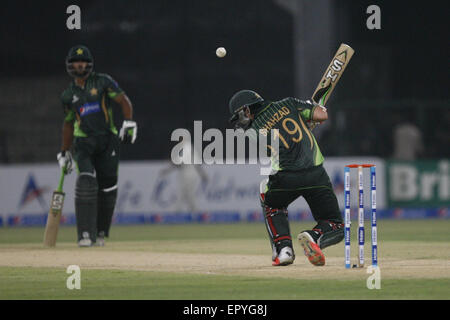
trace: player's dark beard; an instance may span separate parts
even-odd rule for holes
[[[82,66],[78,66],[76,69],[73,65],[73,63],[68,63],[67,66],[67,71],[72,77],[83,78],[90,74],[93,68],[93,64],[92,63],[88,63],[88,64],[86,67]]]
[[[81,75],[85,75],[86,73],[86,68],[83,66],[78,66],[75,71],[76,74]]]
[[[84,77],[89,74],[90,71],[89,71],[87,67],[83,66],[78,66],[78,68],[74,68],[74,75],[78,77]]]

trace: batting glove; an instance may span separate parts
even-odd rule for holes
[[[311,131],[318,125],[322,124],[323,123],[319,121],[309,120],[308,119],[307,124],[308,126]],[[315,106],[318,107],[322,108],[326,113],[327,109],[323,106],[313,101],[309,100],[306,101],[306,102]]]
[[[124,120],[123,123],[122,127],[120,131],[119,136],[120,140],[124,143],[127,144],[129,143],[134,144],[135,141],[137,136],[137,125],[135,121],[129,120]]]
[[[61,152],[57,154],[57,158],[60,168],[63,169],[64,167],[66,175],[67,174],[70,174],[72,171],[73,164],[72,160],[72,156],[70,152],[71,151],[61,151]]]

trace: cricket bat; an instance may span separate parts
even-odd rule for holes
[[[312,100],[316,103],[325,106],[325,105],[348,64],[354,53],[354,51],[351,47],[346,44],[342,43],[336,53],[331,62],[327,68],[320,81],[312,96]]]
[[[351,47],[343,43],[342,43],[336,53],[331,62],[327,68],[320,81],[312,96],[312,100],[316,103],[320,105],[325,106],[326,103],[345,69],[353,55],[354,51]],[[310,121],[312,122],[309,125],[311,130],[313,130],[319,122]]]
[[[65,174],[65,168],[62,168],[59,183],[56,190],[53,193],[52,197],[51,204],[48,216],[44,236],[44,246],[50,247],[54,247],[56,245],[57,235],[63,207],[65,195],[63,191],[63,186]]]

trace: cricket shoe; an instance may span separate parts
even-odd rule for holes
[[[93,243],[93,247],[94,246],[102,247],[105,246],[105,242],[104,238],[101,238],[97,237],[96,242]]]
[[[96,246],[100,246],[101,247],[105,246],[105,239],[104,232],[99,232],[98,236],[97,237],[96,242],[92,245]]]
[[[92,241],[89,239],[80,239],[82,240],[78,241],[78,246],[81,247],[91,247],[92,245]]]
[[[277,259],[278,255],[277,251],[276,246],[272,244],[272,261],[275,261]]]
[[[93,243],[89,236],[89,233],[87,232],[83,232],[82,235],[82,240],[81,238],[78,242],[78,246],[81,247],[91,247]]]
[[[293,263],[295,256],[291,247],[286,246],[280,250],[280,252],[273,262],[272,265],[275,266],[285,266]]]
[[[306,231],[304,231],[298,235],[298,239],[300,244],[304,250],[305,255],[308,259],[310,263],[316,266],[321,266],[325,265],[325,257],[319,246],[314,240],[312,236]]]

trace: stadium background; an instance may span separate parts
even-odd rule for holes
[[[345,41],[355,49],[356,54],[329,102],[330,122],[314,131],[326,160],[333,167],[332,178],[337,194],[341,196],[343,164],[363,158],[380,163],[378,191],[386,196],[379,203],[381,218],[407,218],[448,217],[450,194],[449,185],[450,105],[448,91],[448,69],[443,62],[448,60],[448,47],[441,44],[447,32],[445,10],[402,2],[376,1],[382,7],[382,30],[366,29],[366,9],[372,2],[329,1],[299,2],[285,0],[271,1],[250,1],[78,1],[82,14],[82,30],[67,31],[65,9],[73,2],[61,1],[39,6],[32,2],[20,1],[2,3],[0,36],[4,44],[0,53],[0,221],[3,226],[44,225],[51,193],[57,182],[58,169],[56,159],[61,137],[62,109],[58,97],[70,80],[65,71],[64,59],[69,48],[76,44],[87,44],[94,56],[96,70],[112,75],[132,99],[139,128],[137,144],[123,147],[116,223],[234,222],[261,219],[257,197],[258,177],[250,166],[244,175],[235,167],[209,167],[210,185],[217,181],[217,190],[209,199],[204,186],[196,189],[198,211],[192,213],[156,204],[155,195],[164,185],[176,197],[179,183],[174,173],[167,182],[158,180],[158,170],[167,165],[173,143],[169,136],[175,128],[192,128],[194,120],[203,120],[203,130],[210,128],[226,129],[229,115],[227,106],[230,95],[243,88],[254,89],[270,100],[288,96],[309,97],[339,44]],[[423,134],[424,150],[414,161],[397,161],[394,157],[393,131],[405,119],[412,121]],[[74,173],[66,183],[67,198],[64,223],[73,225],[72,198]],[[310,219],[303,204],[293,209],[293,219]],[[225,46],[229,53],[223,60],[213,54],[218,46]],[[129,201],[128,207],[120,205],[120,198]],[[231,183],[224,177],[237,176]],[[121,119],[118,113],[115,119],[120,126]],[[224,209],[223,200],[231,205]]]

